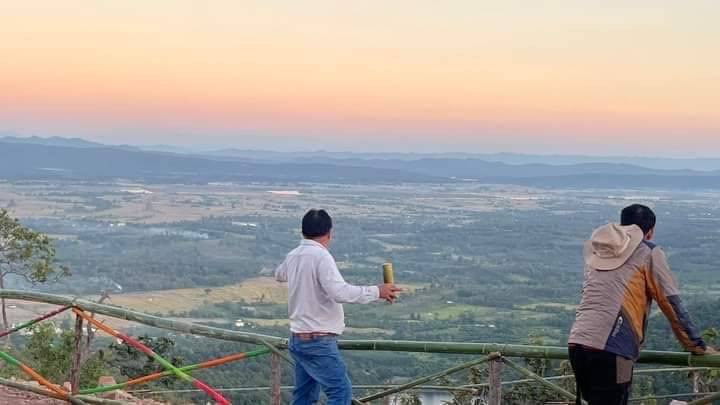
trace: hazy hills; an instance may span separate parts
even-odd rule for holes
[[[345,166],[315,163],[304,164],[298,163],[262,163],[237,160],[220,160],[176,154],[126,150],[108,147],[88,148],[0,142],[0,178],[11,179],[106,179],[121,178],[157,182],[195,183],[200,182],[239,181],[251,182],[266,181],[349,182],[414,182],[435,181],[435,177],[389,169]]]
[[[30,144],[52,146],[61,146],[83,148],[87,148],[106,147],[103,144],[85,140],[80,138],[50,137],[46,138],[34,136],[28,137],[6,136],[0,138],[0,142],[6,143],[23,144]]]
[[[490,155],[485,159],[462,154],[425,155],[332,153],[328,152],[300,153],[288,153],[253,151],[223,151],[204,154],[195,154],[148,151],[132,146],[110,146],[75,138],[0,138],[0,179],[102,179],[123,178],[157,182],[200,182],[223,181],[254,182],[326,182],[349,183],[444,182],[466,181],[557,187],[647,187],[662,188],[720,188],[720,171],[702,171],[686,169],[662,170],[622,161],[616,162],[570,162],[589,158],[570,157],[556,164],[530,162],[513,164],[491,159],[503,156],[507,160],[551,159],[547,157],[526,155]],[[712,159],[707,159],[704,165],[711,167]],[[658,159],[664,162],[672,159]]]
[[[261,150],[223,149],[206,152],[196,152],[207,156],[258,159],[280,161],[289,161],[311,159],[325,159],[348,160],[356,159],[369,160],[399,160],[442,159],[469,159],[503,163],[513,165],[540,164],[559,166],[595,163],[629,164],[646,168],[660,170],[678,170],[713,171],[720,170],[720,158],[673,158],[651,157],[621,156],[551,155],[536,155],[512,153],[491,153],[487,154],[477,153],[366,153],[338,152],[317,151],[313,152],[278,152]]]

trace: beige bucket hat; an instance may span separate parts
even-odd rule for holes
[[[644,238],[644,233],[637,225],[624,226],[614,223],[610,223],[595,230],[585,247],[585,263],[592,268],[599,270],[613,270],[622,266],[633,254]]]

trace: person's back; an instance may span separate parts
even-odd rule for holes
[[[581,301],[568,340],[571,361],[581,395],[592,405],[597,404],[610,405],[627,403],[634,365],[644,341],[651,306],[654,299],[668,319],[677,338],[686,350],[698,354],[709,351],[692,322],[680,299],[678,289],[670,272],[664,252],[650,241],[654,235],[655,217],[649,207],[634,205],[623,209],[621,225],[611,224],[596,229],[585,247],[585,276]]]
[[[345,327],[342,303],[368,303],[381,299],[393,302],[399,289],[390,283],[377,286],[356,286],[346,283],[339,271],[333,257],[327,249],[331,240],[332,220],[325,210],[311,210],[303,217],[302,226],[303,239],[298,247],[291,251],[276,271],[276,280],[288,283],[288,307],[291,335],[289,346],[290,352],[295,362],[295,386],[293,392],[293,405],[307,405],[316,403],[319,399],[320,389],[324,391],[328,398],[327,405],[348,405],[351,401],[351,384],[337,346],[337,337],[343,333]]]
[[[687,350],[697,353],[704,353],[704,346],[681,303],[677,287],[669,271],[664,252],[650,241],[643,240],[624,264],[614,269],[598,269],[588,266],[586,270],[582,299],[568,341],[571,343],[609,352],[630,359],[636,359],[645,337],[647,322],[653,300],[657,301],[662,311],[668,318],[678,339]],[[636,232],[641,232],[638,227]]]
[[[290,324],[292,332],[296,333],[313,332],[326,332],[340,335],[344,329],[344,314],[341,302],[369,302],[378,299],[373,287],[357,287],[360,292],[352,295],[344,293],[329,285],[333,276],[334,259],[325,247],[311,239],[304,239],[299,246],[288,254],[283,265],[284,276],[288,284],[288,303]]]

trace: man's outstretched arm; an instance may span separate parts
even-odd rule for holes
[[[661,310],[668,320],[676,337],[687,351],[697,354],[704,354],[708,349],[681,300],[678,287],[670,271],[665,254],[659,247],[652,250],[652,258],[648,281],[649,291],[651,295],[657,302]]]
[[[345,281],[340,273],[334,260],[329,256],[322,259],[318,269],[318,278],[322,287],[331,299],[339,303],[355,303],[366,304],[378,300],[380,296],[379,288],[375,286],[357,286],[349,284]]]

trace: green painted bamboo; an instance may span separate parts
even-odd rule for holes
[[[89,395],[113,391],[123,389],[129,384],[125,382],[119,384],[103,386],[81,390],[80,393],[84,395]],[[270,350],[266,349],[259,349],[254,351],[246,352],[242,360],[259,356],[270,353]],[[197,364],[180,367],[179,370],[183,372],[190,372],[204,367],[202,362]],[[173,372],[168,370],[162,373],[162,377],[174,376]]]
[[[500,353],[492,353],[486,357],[461,364],[451,368],[432,374],[432,375],[420,378],[407,383],[360,399],[360,402],[369,402],[378,399],[383,398],[396,393],[408,390],[425,383],[481,364],[500,358]]]
[[[103,315],[140,323],[145,325],[173,331],[224,340],[260,344],[264,341],[273,345],[277,348],[287,348],[287,339],[273,336],[236,331],[166,319],[122,308],[69,297],[43,293],[12,290],[0,290],[0,298],[15,299],[61,305],[77,305],[85,310]],[[498,351],[507,357],[539,358],[550,359],[568,359],[567,348],[559,347],[532,346],[483,343],[430,342],[406,341],[364,340],[341,340],[337,343],[341,349],[346,350],[441,353],[485,355]],[[683,366],[720,368],[720,355],[710,356],[697,356],[689,353],[654,351],[644,351],[640,357],[639,362]]]
[[[0,359],[13,366],[19,368],[21,365],[20,361],[19,361],[7,353],[3,352],[5,351],[0,351]]]
[[[51,398],[57,398],[57,396],[47,390],[38,387],[20,383],[2,378],[0,378],[0,385],[7,386],[16,389],[33,393]],[[106,405],[126,405],[125,402],[82,396],[74,397],[89,404]]]
[[[704,405],[711,404],[715,401],[720,399],[720,392],[717,392],[705,397],[689,402],[688,405]]]
[[[546,380],[542,377],[525,368],[524,368],[505,358],[503,358],[503,362],[509,367],[526,377],[534,380],[548,388],[554,391],[568,399],[573,401],[576,399],[576,395]]]

